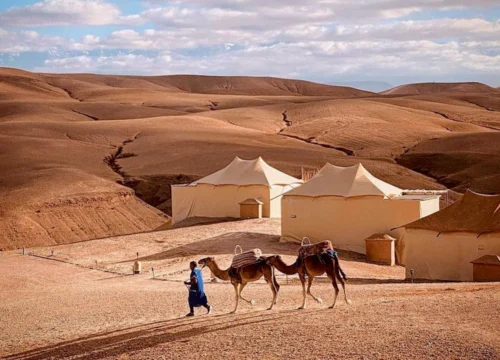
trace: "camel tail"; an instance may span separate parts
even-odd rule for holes
[[[345,282],[349,281],[348,280],[347,276],[341,268],[339,262],[338,257],[336,254],[334,257],[335,264],[337,269],[338,269],[338,273],[341,275]]]
[[[275,275],[275,271],[274,266],[269,265],[271,268],[272,279],[271,280],[273,287],[277,293],[278,291],[279,293],[279,287],[277,285],[277,281]]]

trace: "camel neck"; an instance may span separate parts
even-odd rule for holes
[[[276,259],[276,260],[275,264],[273,264],[279,271],[287,275],[293,275],[297,273],[298,271],[295,263],[288,265],[285,263],[280,259]]]
[[[222,280],[229,281],[230,279],[229,273],[229,269],[223,270],[219,268],[218,264],[214,261],[207,265],[215,276],[218,278]]]

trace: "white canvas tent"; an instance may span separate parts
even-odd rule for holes
[[[287,193],[282,198],[282,241],[299,241],[304,237],[308,237],[313,241],[331,240],[336,247],[366,254],[365,239],[375,233],[387,233],[393,228],[415,220],[439,210],[439,196],[408,196],[402,195],[402,190],[383,181],[373,176],[360,164],[349,167],[342,167],[326,164],[311,180]]]
[[[468,190],[461,199],[443,210],[424,218],[404,226],[404,233],[400,241],[401,245],[398,249],[409,278],[410,270],[413,269],[415,278],[435,280],[473,281],[473,266],[470,262],[484,255],[500,255],[500,195],[481,195]]]
[[[304,182],[286,174],[270,166],[260,157],[253,160],[244,160],[236,158],[226,167],[193,183],[185,185],[172,185],[172,194],[173,223],[178,222],[186,218],[195,216],[206,217],[240,217],[240,207],[239,203],[249,198],[255,198],[263,202],[262,216],[267,217],[281,217],[281,195]]]

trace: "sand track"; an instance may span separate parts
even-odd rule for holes
[[[301,300],[301,289],[297,281],[278,276],[281,286],[279,300],[273,311],[265,311],[270,299],[270,288],[263,282],[251,284],[245,289],[246,296],[256,300],[254,307],[243,303],[237,315],[229,315],[233,302],[231,285],[224,283],[206,283],[206,291],[214,308],[213,315],[208,316],[198,309],[196,318],[186,319],[186,289],[180,281],[186,278],[188,261],[213,254],[225,266],[230,259],[236,242],[249,247],[261,246],[266,253],[283,253],[287,262],[293,260],[297,245],[278,243],[279,224],[278,220],[247,220],[224,223],[192,226],[167,231],[102,239],[60,246],[29,249],[47,257],[54,250],[54,259],[76,263],[80,266],[9,252],[0,254],[0,288],[0,322],[9,325],[0,327],[0,357],[11,360],[26,359],[144,359],[148,358],[185,359],[214,358],[237,359],[358,359],[362,358],[395,359],[437,358],[442,359],[500,359],[499,335],[500,293],[498,284],[446,283],[428,283],[412,284],[400,282],[405,271],[398,267],[387,267],[366,263],[363,258],[340,253],[341,264],[349,277],[363,279],[348,284],[348,291],[354,305],[348,306],[340,298],[334,311],[326,308],[332,302],[332,287],[326,280],[318,279],[313,286],[313,292],[324,300],[324,305],[309,301],[307,310],[296,310]],[[117,267],[130,274],[130,264],[136,259],[136,251],[140,252],[145,274],[121,276],[90,269],[97,258],[100,269],[111,270]],[[156,268],[161,278],[173,281],[160,281],[151,279],[150,267]]]

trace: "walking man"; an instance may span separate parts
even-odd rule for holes
[[[185,281],[184,284],[190,286],[189,291],[188,304],[189,302],[190,312],[185,316],[190,317],[194,316],[194,307],[198,307],[202,306],[206,308],[209,315],[212,309],[212,306],[208,304],[207,298],[204,292],[204,284],[202,274],[195,261],[191,261],[190,266],[191,272],[189,281]]]

